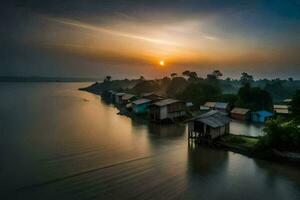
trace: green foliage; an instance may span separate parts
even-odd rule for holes
[[[221,140],[227,144],[231,145],[232,146],[243,148],[249,150],[254,150],[257,144],[258,140],[256,137],[247,136],[243,135],[238,135],[228,134],[221,137]]]
[[[249,73],[243,72],[241,76],[240,81],[243,85],[247,84],[251,84],[249,83],[253,82],[253,76],[248,74]]]
[[[283,86],[283,82],[279,80],[274,80],[267,82],[264,88],[267,91],[276,99],[280,99],[281,96],[283,96],[283,93],[287,94],[287,92],[283,90],[285,90]]]
[[[188,82],[182,77],[174,77],[171,81],[167,87],[167,88],[166,92],[167,96],[172,97],[176,97],[178,93],[182,92],[186,87],[188,84]]]
[[[216,100],[217,97],[221,95],[221,90],[218,85],[209,83],[209,81],[200,81],[196,83],[190,83],[182,92],[177,95],[177,99],[178,98],[182,100],[190,101],[194,103],[194,105],[197,105],[202,104],[207,101],[211,101]]]
[[[170,77],[171,76],[173,78],[177,76],[177,73],[171,73]]]
[[[267,91],[263,90],[258,87],[254,87],[252,88],[249,83],[247,83],[242,87],[241,87],[238,93],[238,99],[236,105],[236,106],[241,107],[248,108],[252,110],[253,111],[262,110],[270,110],[271,112],[273,104],[272,99],[270,95]]]
[[[295,118],[299,123],[300,121],[300,90],[297,90],[292,99],[291,106],[292,113]]]
[[[110,81],[112,77],[110,75],[106,76],[107,77],[103,80],[106,81]]]
[[[158,90],[159,90],[160,86],[160,84],[156,81],[152,80],[146,81],[147,80],[143,81],[142,81],[134,86],[131,90],[132,93],[139,94],[150,92],[154,92]]]
[[[227,102],[231,105],[234,105],[238,98],[238,96],[234,94],[221,94],[221,95],[217,97],[217,100],[221,102]]]
[[[189,76],[190,72],[191,71],[187,70],[181,73],[183,74],[181,75],[185,76]]]
[[[224,75],[218,70],[214,70],[211,74],[207,74],[207,80],[215,80],[220,79],[218,78]]]
[[[300,130],[298,127],[297,129],[297,124],[293,121],[289,121],[287,122],[280,118],[276,119],[273,119],[266,122],[264,130],[265,134],[265,135],[260,137],[259,139],[258,146],[261,148],[273,148],[281,150],[300,150]]]

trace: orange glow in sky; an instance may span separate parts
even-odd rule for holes
[[[164,64],[165,64],[163,60],[161,60],[159,64],[161,65],[159,66],[164,66]]]

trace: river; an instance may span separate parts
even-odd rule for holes
[[[89,93],[77,90],[77,88],[89,85],[89,83],[0,83],[0,131],[1,135],[0,142],[0,199],[153,199],[271,199],[275,200],[290,199],[300,199],[300,170],[296,167],[281,163],[275,163],[247,157],[236,153],[196,146],[188,145],[185,126],[160,126],[132,120],[125,116],[117,115],[118,111],[114,106],[103,103],[100,97]]]

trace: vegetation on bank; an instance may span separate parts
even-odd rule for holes
[[[138,79],[130,80],[126,79],[122,80],[111,80],[111,76],[107,76],[105,80],[101,83],[96,83],[87,88],[82,89],[98,94],[106,90],[115,90],[139,95],[149,92],[153,92],[159,95],[167,97],[176,98],[187,102],[190,101],[196,106],[201,105],[207,101],[218,101],[229,102],[233,105],[240,107],[249,108],[253,111],[262,109],[272,111],[273,101],[277,102],[276,98],[282,99],[288,97],[292,97],[291,107],[292,115],[288,117],[271,119],[265,124],[264,135],[259,137],[252,137],[240,135],[227,135],[222,137],[219,141],[229,147],[246,151],[254,154],[273,157],[274,151],[282,151],[300,152],[300,90],[295,90],[300,87],[299,81],[295,81],[291,79],[287,80],[262,80],[254,81],[252,76],[246,73],[242,73],[240,80],[232,80],[228,78],[224,80],[219,79],[222,75],[221,71],[215,70],[205,78],[198,77],[196,72],[184,71],[180,77],[176,73],[172,73],[170,77],[165,77],[161,79],[149,80],[145,80],[142,76]],[[281,94],[276,92],[274,88],[280,88]],[[225,91],[230,91],[233,93],[225,93]],[[193,116],[193,110],[189,112]],[[290,95],[293,91],[295,95]]]
[[[265,134],[263,136],[259,137],[258,148],[261,149],[275,149],[289,151],[296,151],[300,152],[300,129],[297,124],[293,121],[287,121],[281,118],[277,118],[279,119],[274,119],[267,121],[264,130]]]
[[[256,149],[258,141],[259,140],[258,137],[247,136],[243,135],[238,135],[229,134],[222,136],[220,139],[221,142],[231,147],[242,149],[250,152],[254,152]]]
[[[293,97],[291,106],[292,108],[292,114],[290,117],[282,118],[281,117],[273,119],[267,121],[263,130],[265,134],[260,137],[257,145],[257,149],[263,150],[268,149],[274,149],[288,151],[295,151],[300,153],[300,124],[299,126],[300,118],[299,112],[300,106],[300,91],[299,89]]]
[[[243,149],[253,153],[260,154],[263,156],[272,156],[274,153],[274,151],[287,152],[295,152],[300,153],[300,124],[299,126],[300,118],[299,112],[300,106],[300,91],[299,89],[293,97],[292,102],[292,113],[291,117],[287,118],[283,118],[279,117],[267,121],[263,130],[264,131],[264,135],[257,137],[253,137],[238,135],[240,136],[232,135],[227,135],[221,138],[221,142],[222,141],[229,145]]]
[[[131,93],[139,95],[143,93],[152,92],[162,96],[180,99],[180,100],[192,102],[196,107],[207,101],[220,101],[227,102],[240,107],[246,107],[252,109],[253,111],[262,109],[267,110],[272,110],[272,103],[286,98],[290,98],[300,86],[300,81],[296,81],[292,79],[286,80],[275,79],[273,80],[254,80],[252,76],[246,73],[242,73],[240,80],[234,80],[230,78],[220,79],[222,77],[222,73],[218,70],[213,71],[212,73],[208,74],[206,78],[200,77],[194,72],[186,70],[180,75],[173,73],[168,78],[167,76],[161,79],[146,80],[142,75],[139,79],[127,80],[129,79],[119,80],[112,80],[111,76],[107,76],[105,80],[101,83],[96,83],[89,87],[82,89],[98,94],[109,89]],[[279,88],[280,94],[274,93]]]

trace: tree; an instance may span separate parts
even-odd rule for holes
[[[218,70],[214,70],[212,74],[215,75],[215,76],[217,79],[222,76],[224,75]]]
[[[259,147],[264,148],[269,148],[267,149],[275,148],[281,150],[299,150],[300,148],[300,129],[298,128],[296,123],[292,121],[285,121],[285,120],[281,118],[277,118],[277,119],[268,120],[265,125],[264,129],[262,130],[266,133],[263,136],[259,137],[259,141],[258,143]]]
[[[109,76],[106,76],[106,79],[105,77],[104,82],[109,82],[111,80],[111,76],[107,75]]]
[[[166,92],[167,95],[171,97],[176,97],[177,94],[183,90],[184,90],[188,83],[187,80],[182,77],[174,77],[171,81],[167,87]]]
[[[228,76],[225,80],[228,82],[232,81],[231,80],[230,76],[229,78]]]
[[[150,92],[154,92],[159,90],[160,89],[160,85],[157,81],[151,80],[143,80],[138,83],[132,88],[130,92],[134,93],[139,94]]]
[[[221,89],[216,85],[206,81],[198,81],[200,82],[191,83],[181,92],[176,96],[178,98],[185,101],[191,101],[195,104],[193,105],[200,105],[207,101],[213,101],[217,99],[217,97],[221,95]]]
[[[296,120],[300,122],[300,90],[297,90],[295,94],[293,96],[291,104],[291,108],[293,116],[297,119]]]
[[[290,77],[287,79],[291,82],[293,82],[293,78],[291,77]]]
[[[197,73],[195,72],[190,72],[189,75],[188,75],[190,79],[197,79],[198,77]]]
[[[106,76],[106,78],[109,82],[111,80],[111,76]]]
[[[139,79],[141,80],[145,80],[146,79],[142,76],[141,75]]]
[[[182,75],[185,76],[189,77],[190,71],[189,70],[185,70],[183,73],[182,71]]]
[[[220,79],[218,78],[224,75],[218,70],[214,70],[211,74],[207,74],[207,79],[210,80],[215,80]]]
[[[241,75],[240,82],[244,85],[248,83],[254,82],[253,81],[253,76],[248,74],[249,73],[243,72]]]
[[[177,76],[177,73],[171,73],[171,77],[173,78]]]
[[[244,86],[239,89],[238,95],[238,99],[236,104],[237,106],[251,109],[252,111],[263,110],[269,110],[271,111],[273,106],[273,102],[271,97],[269,93],[266,91],[258,87],[254,87],[252,88],[249,83],[246,83]]]

